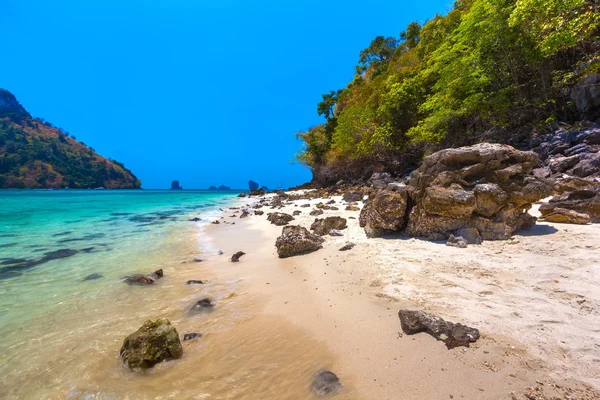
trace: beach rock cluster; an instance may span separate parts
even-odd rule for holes
[[[279,258],[285,258],[297,255],[304,254],[315,251],[321,248],[324,241],[321,237],[309,232],[306,228],[299,226],[285,226],[282,231],[282,235],[278,237],[275,244]]]
[[[508,239],[516,230],[528,228],[535,224],[535,218],[528,214],[533,202],[549,196],[553,191],[546,183],[529,175],[539,164],[538,156],[532,152],[519,151],[508,145],[481,143],[473,146],[442,150],[426,158],[418,169],[414,171],[408,185],[394,184],[393,190],[388,187],[376,191],[364,205],[359,222],[369,236],[379,236],[389,232],[402,231],[410,236],[428,237],[433,240],[446,240],[458,230],[469,228],[472,234],[486,240],[497,240]]]
[[[120,351],[120,356],[125,365],[131,369],[147,369],[162,361],[180,358],[183,354],[183,350],[178,332],[171,324],[169,320],[160,318],[155,321],[149,320],[144,323],[137,331],[129,335],[125,340]]]
[[[586,219],[592,222],[600,222],[600,189],[596,190],[579,190],[570,192],[550,199],[548,203],[542,205],[539,209],[546,221],[550,221],[558,219],[565,219],[578,222],[570,222],[573,223],[582,223]],[[573,213],[566,212],[571,210]]]
[[[429,334],[438,340],[443,341],[449,349],[461,346],[469,347],[470,343],[474,343],[479,339],[480,335],[479,330],[457,323],[446,321],[439,317],[416,310],[399,310],[399,316],[402,329],[405,334],[411,335],[424,332]]]

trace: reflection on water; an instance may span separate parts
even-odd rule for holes
[[[46,257],[26,247],[32,245],[47,246],[45,253],[58,251],[66,243],[77,252],[66,257],[53,259],[22,272],[22,276],[0,280],[0,399],[315,399],[310,390],[311,376],[321,368],[331,368],[333,361],[325,346],[301,330],[277,318],[260,314],[262,299],[240,290],[243,282],[237,279],[223,280],[205,263],[186,262],[198,256],[207,260],[218,255],[208,242],[199,241],[198,225],[186,220],[191,216],[199,216],[209,221],[214,215],[197,213],[192,206],[175,220],[160,219],[173,215],[174,205],[165,200],[150,211],[141,206],[132,211],[122,205],[108,208],[104,202],[93,201],[104,209],[96,214],[87,209],[87,215],[96,215],[87,224],[72,223],[67,230],[58,217],[34,229],[31,222],[43,216],[13,221],[8,233],[6,220],[2,220],[1,240],[15,242],[13,233],[27,239],[18,243],[19,253],[3,251],[0,256],[8,267]],[[184,333],[203,332],[201,339],[183,342],[184,355],[181,359],[160,364],[145,373],[134,373],[124,368],[119,360],[119,350],[125,337],[139,328],[146,319],[168,318],[183,338]],[[134,273],[148,273],[163,268],[165,276],[151,286],[130,286],[120,281],[122,276]],[[190,315],[189,310],[196,301],[209,297],[215,304],[214,312]],[[357,398],[348,380],[341,378],[348,385],[334,398],[342,400]],[[110,229],[100,221],[111,213],[118,218],[118,229]],[[147,221],[130,221],[133,215],[166,224],[155,225]],[[186,285],[192,278],[208,281],[205,285]],[[212,198],[213,207],[225,207],[223,202]],[[54,239],[83,239],[59,243]],[[141,232],[139,227],[147,223],[151,224]]]

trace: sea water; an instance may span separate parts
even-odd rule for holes
[[[244,285],[244,277],[224,275],[210,265],[229,265],[203,226],[223,217],[220,209],[245,203],[230,192],[190,191],[108,191],[0,191],[0,399],[163,399],[284,400],[317,399],[310,389],[311,376],[321,368],[331,366],[332,358],[327,348],[306,332],[278,317],[261,313],[263,299],[252,294]],[[147,319],[168,318],[180,334],[201,332],[203,336],[198,340],[183,343],[184,354],[181,359],[158,364],[146,372],[129,371],[123,364],[118,355],[125,336],[137,330]],[[136,273],[147,274],[162,268],[165,276],[152,285],[130,286],[123,282],[122,277]],[[195,315],[189,312],[195,301],[210,297],[217,306],[210,313]],[[355,394],[347,387],[335,397],[339,400],[356,399]],[[186,285],[190,279],[205,280],[204,285]]]

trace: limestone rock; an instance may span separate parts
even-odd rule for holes
[[[579,224],[587,224],[591,222],[591,219],[589,215],[584,213],[579,213],[575,211],[557,207],[553,209],[550,213],[545,214],[541,219],[548,222],[560,223]]]
[[[360,214],[359,220],[360,226],[364,228],[368,237],[372,237],[381,236],[386,233],[396,231],[404,227],[407,208],[407,201],[408,197],[406,191],[396,192],[385,190],[378,191],[367,200]]]
[[[145,369],[149,368],[162,361],[179,358],[183,355],[183,351],[177,330],[173,327],[167,319],[160,318],[155,321],[147,320],[138,331],[131,334],[126,338],[120,351],[121,358],[127,367],[134,369],[138,368]]]
[[[408,335],[424,332],[445,343],[448,349],[460,346],[469,347],[470,343],[474,343],[479,339],[480,335],[478,330],[458,323],[454,323],[446,321],[439,317],[416,310],[400,310],[399,314],[402,330]]]
[[[271,222],[273,224],[277,226],[281,226],[286,225],[293,220],[294,220],[293,216],[290,215],[285,213],[274,212],[269,214],[267,220]]]
[[[276,243],[277,251],[280,258],[284,258],[307,253],[315,251],[321,248],[324,241],[321,237],[311,233],[305,228],[300,226],[285,226],[282,231],[282,235],[277,238]]]
[[[316,234],[320,236],[328,235],[332,230],[344,230],[347,226],[347,219],[337,216],[333,216],[322,219],[317,218],[313,223],[310,228]]]

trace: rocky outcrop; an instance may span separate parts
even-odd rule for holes
[[[310,228],[316,234],[320,236],[328,235],[332,230],[344,230],[347,226],[347,219],[337,216],[323,218],[321,219],[317,218],[313,223]]]
[[[213,310],[214,306],[213,302],[208,298],[204,298],[196,302],[192,307],[190,311],[193,313],[196,313],[208,311]]]
[[[251,180],[249,180],[248,185],[249,185],[249,189],[250,191],[257,190],[259,189],[259,185],[258,183]]]
[[[394,192],[386,190],[379,190],[367,200],[360,214],[359,220],[360,226],[364,228],[368,237],[376,237],[384,234],[402,229],[406,224],[405,219],[407,211],[408,199],[407,191],[398,192]]]
[[[285,258],[297,255],[304,254],[315,251],[321,248],[324,241],[321,237],[311,233],[305,228],[300,226],[285,226],[282,231],[282,235],[277,238],[275,245],[280,258]]]
[[[269,214],[267,220],[271,222],[273,224],[277,226],[281,226],[286,225],[290,222],[294,220],[293,216],[290,215],[285,213],[274,212]]]
[[[561,196],[554,197],[547,203],[540,206],[540,211],[544,217],[555,212],[556,209],[563,209],[572,210],[578,213],[587,214],[590,218],[592,222],[600,222],[600,191],[584,190],[577,190]]]
[[[155,283],[155,281],[163,277],[163,270],[159,269],[152,273],[147,275],[137,274],[127,276],[123,278],[124,282],[130,285],[150,285]]]
[[[342,387],[341,383],[338,377],[333,372],[326,370],[321,370],[314,375],[313,380],[311,385],[313,392],[319,396],[323,396],[333,394],[339,391]]]
[[[550,195],[552,191],[548,185],[532,176],[528,176],[539,163],[538,156],[532,152],[519,151],[510,146],[498,144],[482,143],[474,146],[443,150],[427,157],[419,168],[413,172],[408,189],[413,206],[408,217],[406,233],[411,236],[423,236],[437,239],[446,238],[461,228],[476,228],[483,240],[497,240],[508,239],[515,230],[531,227],[536,219],[527,213],[532,203]]]
[[[264,196],[265,194],[265,190],[261,188],[256,190],[251,190],[249,194],[251,196]]]
[[[446,321],[439,317],[416,310],[400,310],[399,314],[402,330],[408,335],[424,332],[429,334],[438,340],[443,341],[449,349],[461,346],[469,347],[470,343],[474,343],[479,339],[480,335],[478,330],[458,323],[454,323]]]
[[[572,89],[570,95],[571,100],[574,102],[578,110],[582,113],[584,117],[591,121],[594,121],[600,119],[600,73],[592,73],[581,79]]]
[[[183,349],[180,341],[178,332],[167,319],[161,318],[154,321],[148,320],[135,332],[129,335],[125,340],[120,351],[121,358],[126,366],[132,369],[147,369],[162,361],[180,358],[183,354]]]
[[[180,184],[178,180],[173,180],[171,184],[171,190],[182,190],[183,188]]]
[[[557,207],[557,208],[552,209],[552,211],[542,216],[541,220],[549,222],[558,223],[581,224],[587,224],[591,222],[591,219],[589,215],[584,213],[579,213],[575,211]]]

